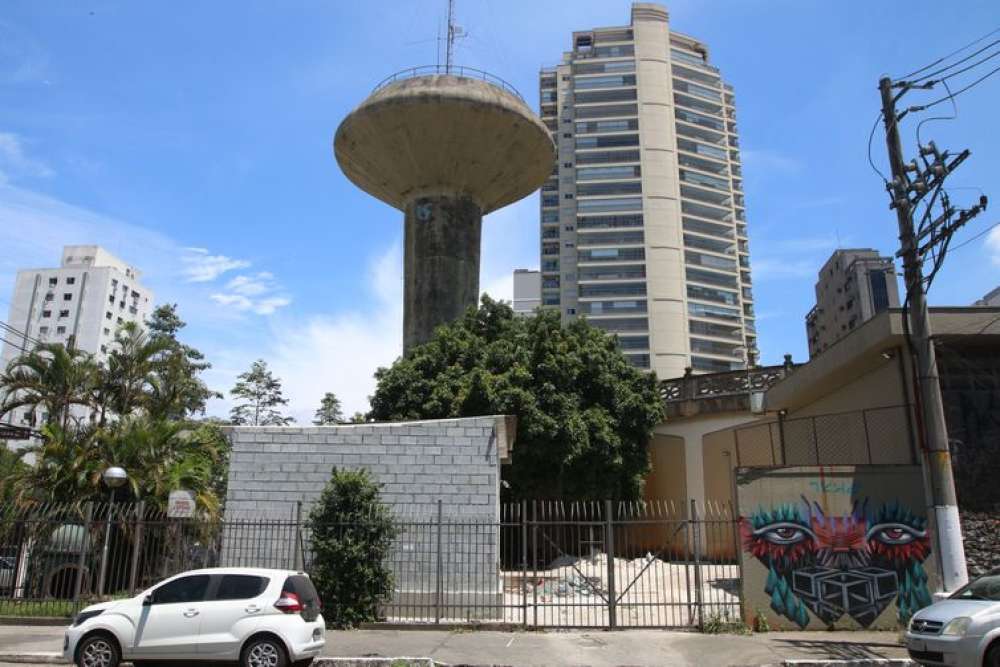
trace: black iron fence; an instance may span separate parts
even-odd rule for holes
[[[499,623],[529,627],[699,627],[712,618],[735,619],[741,617],[737,523],[729,505],[659,502],[603,502],[587,503],[527,502],[499,507],[499,515],[488,519],[435,514],[395,516],[396,535],[386,562],[394,577],[394,592],[382,607],[384,621],[396,623]],[[299,506],[289,506],[286,519],[235,517],[218,520],[171,519],[140,504],[108,506],[44,506],[28,510],[0,510],[0,615],[68,617],[90,601],[131,596],[178,572],[204,567],[235,566],[298,569],[311,566],[310,531]],[[364,524],[343,524],[338,531],[365,531]],[[327,609],[338,601],[324,600]]]

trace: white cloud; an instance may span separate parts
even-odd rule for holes
[[[1000,266],[1000,227],[994,227],[986,237],[985,242],[984,242],[994,265]]]
[[[185,267],[182,272],[188,282],[211,282],[228,271],[250,267],[250,261],[231,258],[224,255],[211,255],[207,249],[201,248],[184,248],[188,253],[180,258]]]
[[[369,410],[368,397],[375,389],[374,372],[379,366],[389,366],[402,353],[402,263],[401,248],[398,241],[371,261],[366,279],[357,283],[368,287],[367,306],[328,315],[310,315],[303,317],[277,317],[270,320],[267,340],[257,342],[253,349],[233,350],[231,346],[219,365],[212,371],[212,386],[227,388],[232,386],[235,376],[246,369],[255,358],[265,358],[276,377],[281,379],[285,396],[290,402],[285,411],[301,423],[309,423],[325,392],[332,391],[341,399],[345,414]],[[227,414],[230,401],[216,401],[211,407],[212,414]]]
[[[237,294],[252,296],[262,294],[270,291],[274,289],[273,274],[266,272],[260,272],[253,275],[240,275],[235,277],[227,283],[226,289]]]
[[[278,309],[291,303],[291,299],[286,295],[275,293],[280,289],[270,272],[259,272],[251,275],[239,275],[230,280],[225,287],[226,292],[211,293],[210,298],[218,304],[231,307],[239,312],[251,312],[261,315],[271,315]]]
[[[7,182],[21,176],[48,178],[54,176],[55,172],[45,163],[40,160],[30,157],[26,153],[23,139],[14,133],[6,132],[0,132],[0,183]]]

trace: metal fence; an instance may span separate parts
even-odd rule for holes
[[[729,506],[710,503],[702,509],[693,503],[604,501],[589,503],[528,502],[501,506],[498,518],[488,520],[430,514],[395,516],[396,534],[386,562],[394,577],[394,594],[381,606],[385,621],[395,623],[499,623],[529,627],[699,627],[712,618],[735,620],[741,616],[737,523]],[[110,506],[43,506],[30,511],[0,511],[0,615],[35,616],[69,616],[91,600],[124,597],[138,592],[175,573],[202,567],[233,566],[309,569],[312,559],[309,529],[298,504],[288,507],[288,519],[230,518],[212,521],[170,519],[139,504]],[[338,525],[341,531],[365,531],[364,523]],[[323,600],[328,609],[338,601]]]
[[[848,412],[762,422],[733,429],[737,467],[824,465],[911,464],[917,461],[907,406],[902,405]]]

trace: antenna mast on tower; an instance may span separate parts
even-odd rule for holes
[[[446,62],[445,73],[450,73],[453,64],[454,46],[455,40],[466,35],[463,29],[455,24],[454,19],[454,8],[455,0],[448,0],[447,29]]]

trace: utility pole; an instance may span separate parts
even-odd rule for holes
[[[898,123],[907,112],[897,115],[896,102],[911,87],[904,82],[895,84],[886,76],[879,83],[892,181],[885,185],[891,196],[890,207],[896,210],[901,247],[898,255],[903,261],[906,298],[910,308],[903,313],[909,320],[910,339],[915,366],[916,416],[925,476],[929,485],[928,499],[934,515],[936,544],[941,564],[943,590],[952,591],[964,585],[968,579],[947,430],[924,284],[922,265],[924,253],[941,240],[947,240],[951,234],[985,207],[985,198],[981,200],[981,205],[962,213],[959,219],[953,223],[949,220],[956,211],[944,199],[944,214],[918,235],[913,219],[916,205],[924,195],[933,190],[939,190],[943,180],[970,152],[964,151],[949,163],[947,152],[940,153],[932,143],[919,149],[927,169],[921,170],[916,161],[904,162]],[[929,234],[932,241],[921,248],[920,240]],[[902,88],[902,92],[894,96],[893,88]],[[933,164],[925,158],[934,155]],[[916,173],[912,181],[908,172]]]

